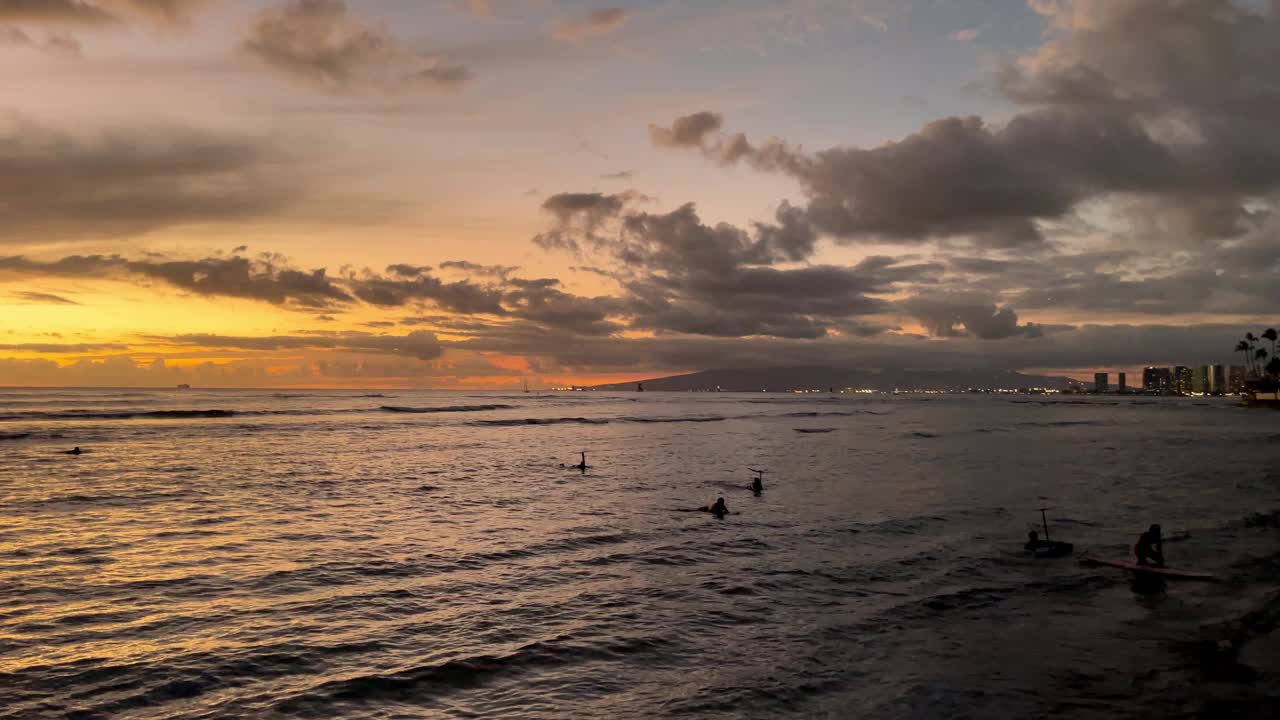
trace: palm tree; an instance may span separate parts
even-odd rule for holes
[[[1256,343],[1258,339],[1252,332],[1247,332],[1245,336],[1245,340],[1248,344],[1250,355],[1253,355],[1256,348]],[[1250,372],[1256,376],[1261,374],[1260,368],[1255,368],[1253,361],[1250,364]]]
[[[1266,360],[1268,356],[1268,351],[1264,348],[1258,348],[1255,353],[1256,363],[1259,370],[1259,375],[1262,375],[1262,370],[1266,365]]]
[[[1252,359],[1249,352],[1249,346],[1247,342],[1242,340],[1237,343],[1234,351],[1242,353],[1245,356],[1247,369],[1250,374],[1252,374]]]
[[[1280,339],[1280,335],[1275,328],[1269,328],[1262,333],[1261,338],[1272,342],[1271,356],[1274,358],[1277,354],[1277,340]]]

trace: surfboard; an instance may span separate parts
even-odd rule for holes
[[[1207,573],[1149,566],[1139,565],[1133,562],[1103,559],[1089,556],[1085,556],[1080,559],[1082,563],[1101,565],[1130,571],[1141,575],[1158,576],[1173,579],[1208,581],[1218,581],[1217,576]]]

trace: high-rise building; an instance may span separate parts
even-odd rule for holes
[[[1206,394],[1211,391],[1210,370],[1209,366],[1197,366],[1194,371],[1191,386],[1191,392],[1195,394]]]
[[[1193,375],[1191,368],[1184,366],[1175,366],[1173,373],[1173,388],[1176,393],[1184,395],[1192,393]]]
[[[1109,377],[1108,373],[1095,373],[1094,380],[1094,391],[1097,393],[1105,393],[1109,391]]]
[[[1121,371],[1118,375],[1118,392],[1122,394],[1127,393],[1126,377],[1126,373]]]
[[[1230,394],[1239,394],[1244,392],[1246,388],[1247,372],[1246,368],[1242,366],[1230,366],[1228,370],[1228,376],[1227,389]]]
[[[1222,395],[1228,392],[1226,369],[1224,365],[1213,365],[1209,367],[1209,375],[1210,393],[1216,395]]]
[[[1142,384],[1142,388],[1145,392],[1152,393],[1157,393],[1161,391],[1159,379],[1162,368],[1152,367],[1146,367],[1143,371]]]

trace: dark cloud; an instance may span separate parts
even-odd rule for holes
[[[445,282],[429,274],[426,268],[419,268],[417,272],[410,266],[399,265],[391,267],[397,271],[393,277],[367,273],[349,276],[345,282],[355,296],[369,304],[386,307],[399,307],[418,302],[428,301],[445,310],[467,314],[487,313],[500,315],[504,313],[501,303],[501,292],[497,289],[477,284],[470,281]]]
[[[0,0],[0,22],[30,22],[46,24],[95,26],[127,21],[135,17],[145,18],[161,24],[184,24],[195,11],[208,4],[208,0]]]
[[[464,316],[435,314],[437,315],[415,316],[402,318],[399,324],[409,327],[423,327],[442,332],[453,334],[482,334],[502,326],[502,323],[492,322],[487,320]]]
[[[722,164],[745,162],[762,171],[785,173],[798,179],[807,197],[809,219],[820,231],[848,240],[887,238],[906,241],[966,236],[989,248],[1016,248],[1043,244],[1040,223],[1064,218],[1088,200],[1141,197],[1179,215],[1182,229],[1214,237],[1233,237],[1247,230],[1249,202],[1280,189],[1280,137],[1273,130],[1280,117],[1280,13],[1265,14],[1229,0],[1172,3],[1167,0],[1120,0],[1104,3],[1065,0],[1036,6],[1052,19],[1048,44],[1002,70],[995,87],[1025,109],[997,127],[977,118],[950,117],[935,121],[908,137],[870,149],[839,147],[810,154],[778,139],[756,146],[743,136],[721,133],[718,115],[707,112],[678,119],[671,127],[651,130],[656,144],[695,147]]]
[[[438,56],[420,53],[403,45],[384,27],[367,24],[350,15],[344,0],[291,0],[281,6],[264,10],[258,15],[242,45],[244,51],[268,67],[288,77],[324,91],[336,94],[391,93],[428,87],[455,88],[471,79],[471,72],[465,67],[448,63]]]
[[[565,19],[554,24],[552,28],[552,34],[557,40],[575,42],[588,37],[607,34],[619,29],[627,20],[627,12],[621,8],[609,8],[592,12],[582,19]]]
[[[505,278],[519,270],[519,266],[483,265],[464,260],[444,261],[440,265],[441,270],[454,270],[474,275],[501,278]]]
[[[983,298],[965,294],[951,295],[936,294],[915,296],[902,303],[903,308],[922,323],[934,337],[957,337],[968,335],[984,340],[997,340],[1015,337],[1038,338],[1044,330],[1033,324],[1019,325],[1017,313],[1010,307],[997,305]]]
[[[161,343],[212,348],[226,348],[242,350],[330,349],[339,350],[399,354],[422,360],[434,360],[444,352],[434,333],[418,331],[401,336],[358,333],[293,336],[248,337],[205,334],[192,334],[172,336],[148,336],[148,340]]]
[[[295,201],[303,183],[290,175],[281,149],[265,140],[175,127],[138,128],[106,131],[86,137],[23,122],[0,128],[0,184],[6,201],[0,207],[0,244],[136,234],[176,224],[246,220],[276,213]]]
[[[126,345],[109,343],[24,343],[20,344],[0,344],[0,351],[13,351],[34,352],[48,354],[91,354],[128,349]]]
[[[0,21],[9,22],[27,22],[84,24],[89,25],[110,23],[118,21],[118,17],[99,4],[83,0],[0,0]]]
[[[816,236],[803,214],[784,201],[775,212],[776,225],[755,223],[753,233],[725,223],[710,227],[702,222],[693,203],[687,203],[668,213],[653,213],[626,209],[635,198],[634,194],[566,193],[551,196],[542,207],[554,217],[552,229],[535,237],[533,241],[544,248],[580,251],[588,249],[606,252],[627,266],[668,271],[689,269],[718,270],[741,264],[768,264],[779,261],[804,259],[814,252]]]
[[[554,328],[569,330],[579,334],[597,336],[607,336],[623,330],[624,326],[610,320],[610,316],[619,315],[625,312],[625,304],[617,298],[603,296],[590,298],[573,295],[558,289],[559,281],[552,279],[508,281],[511,288],[503,297],[504,306],[513,317]]]
[[[37,304],[79,305],[79,303],[54,294],[39,292],[24,291],[13,293],[14,297],[27,302]]]
[[[670,128],[650,124],[650,134],[652,142],[656,145],[671,147],[701,147],[709,134],[719,131],[723,125],[723,117],[717,113],[705,111],[676,118]]]
[[[307,308],[322,308],[352,301],[351,297],[321,270],[305,271],[289,268],[278,258],[268,256],[252,259],[237,256],[196,260],[135,260],[117,256],[90,255],[65,257],[56,261],[35,261],[20,256],[0,257],[0,274],[10,274],[19,277],[83,277],[120,278],[135,276],[162,282],[171,286],[201,295],[235,297],[281,304],[292,304]]]
[[[577,252],[583,250],[582,239],[589,245],[596,245],[608,241],[597,233],[605,224],[616,218],[631,198],[625,194],[579,193],[559,193],[549,197],[542,203],[542,209],[555,217],[555,225],[550,230],[534,237],[532,242],[546,249],[562,249]]]
[[[888,303],[877,295],[894,293],[901,282],[924,282],[943,267],[932,264],[905,265],[892,258],[872,257],[853,267],[822,266],[790,268],[774,266],[806,260],[815,251],[816,235],[801,211],[784,202],[775,213],[776,224],[756,223],[751,231],[723,223],[712,226],[703,222],[690,202],[668,213],[652,213],[628,208],[628,197],[597,194],[565,194],[554,196],[544,205],[555,221],[552,230],[534,239],[542,245],[604,253],[621,267],[613,277],[622,284],[624,309],[612,309],[613,316],[625,317],[631,329],[727,337],[755,335],[794,338],[820,338],[850,318],[887,311]]]

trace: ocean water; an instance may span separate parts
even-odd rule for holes
[[[1199,717],[1220,683],[1205,670],[1204,649],[1280,586],[1280,414],[1246,410],[1227,400],[981,396],[801,396],[760,394],[182,391],[0,389],[0,718],[698,718],[1032,718]],[[1020,547],[1046,505],[1052,536],[1104,557],[1126,558],[1138,533],[1153,521],[1186,538],[1165,546],[1170,565],[1218,573],[1224,582],[1137,586],[1121,571],[1026,557]],[[735,514],[720,520],[694,510],[719,496]],[[768,468],[763,496],[752,496],[748,466]],[[566,470],[583,449],[590,469]]]

